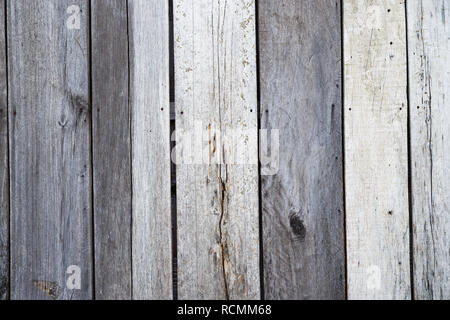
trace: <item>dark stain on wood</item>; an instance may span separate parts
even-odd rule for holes
[[[305,240],[306,234],[306,228],[305,228],[303,220],[300,218],[298,213],[292,212],[289,215],[289,221],[291,229],[294,235],[294,239],[297,241],[303,242]]]
[[[47,281],[33,280],[32,282],[34,286],[42,291],[49,296],[54,299],[57,299],[59,294],[59,287],[58,283],[54,282]]]

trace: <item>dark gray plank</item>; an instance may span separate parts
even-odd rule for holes
[[[91,204],[90,125],[88,51],[88,0],[44,0],[24,1],[8,0],[8,21],[9,116],[11,183],[11,299],[90,299],[92,295]],[[79,267],[81,278],[81,290],[72,290],[66,285],[70,275],[66,273],[69,267],[74,265]],[[79,30],[76,21],[77,11],[66,12],[72,5],[79,6]]]
[[[102,0],[92,0],[91,5],[92,51],[92,92],[93,116],[93,151],[94,227],[95,255],[95,281],[96,299],[131,299],[131,163],[130,118],[128,102],[128,48],[127,25],[127,1],[119,0],[106,1]]]
[[[8,298],[9,280],[9,194],[8,151],[7,96],[7,85],[5,35],[5,26],[4,22],[5,16],[5,2],[0,0],[0,300],[4,300]]]
[[[269,0],[259,0],[259,16],[261,108],[260,112],[262,129],[280,129],[279,170],[267,170],[263,163],[262,173],[276,174],[261,176],[265,294],[265,299],[345,299],[343,220],[342,137],[341,112],[341,30],[340,23],[341,11],[339,2],[332,0],[309,1],[305,0],[291,0],[280,2]]]

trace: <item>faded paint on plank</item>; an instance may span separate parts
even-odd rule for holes
[[[170,134],[169,69],[169,26],[168,1],[129,0],[128,4],[129,14],[130,76],[130,92],[132,143],[132,190],[133,194],[132,217],[132,286],[134,299],[172,299],[173,287],[172,283],[171,212]]]
[[[259,1],[259,17],[261,105],[260,115],[262,129],[280,129],[279,166],[273,166],[273,172],[267,167],[267,174],[261,176],[264,253],[264,286],[266,299],[345,299],[345,269],[343,215],[341,84],[341,5],[334,0],[318,1],[284,1],[282,5],[274,0]],[[267,154],[267,150],[259,150],[263,154]]]
[[[7,1],[8,12],[9,116],[11,188],[11,299],[92,299],[91,202],[90,135],[89,79],[88,62],[88,2],[83,0]],[[66,271],[70,265],[77,265],[81,271],[81,290],[69,290],[66,285],[67,276]],[[70,15],[67,10],[70,5],[79,6],[80,29],[68,29],[66,22]]]
[[[177,164],[178,276],[178,294],[180,299],[260,299],[258,204],[257,133],[257,110],[255,16],[255,5],[253,0],[228,1],[210,1],[174,0],[175,73],[176,127],[177,149]],[[186,154],[189,143],[182,140],[195,131],[201,141],[191,141],[198,149],[193,149],[196,164],[190,162]],[[253,163],[238,161],[239,157],[255,158]],[[228,134],[233,130],[241,130],[233,140]],[[240,142],[243,149],[236,151],[236,142]],[[241,131],[247,129],[251,131],[248,135]],[[186,155],[181,159],[183,151]]]
[[[397,0],[382,0],[369,2],[358,0],[344,0],[344,88],[345,104],[344,112],[345,144],[345,163],[348,295],[348,299],[409,299],[410,293],[408,178],[407,132],[407,103],[406,88],[407,84],[405,14],[405,2]]]
[[[411,163],[413,239],[414,293],[416,299],[441,299],[446,300],[450,298],[450,217],[449,213],[450,201],[450,173],[449,169],[450,153],[450,66],[450,0],[411,0],[407,2],[408,25],[410,122],[411,150]]]
[[[127,1],[117,0],[112,1],[94,0],[91,3],[92,65],[93,135],[93,181],[94,203],[95,281],[96,299],[131,299],[131,160],[130,117],[128,103],[128,46],[127,23]]]

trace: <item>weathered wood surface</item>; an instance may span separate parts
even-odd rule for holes
[[[450,184],[450,73],[450,0],[408,0],[407,4],[408,24],[410,125],[411,149],[411,166],[412,200],[414,291],[416,299],[450,299],[450,293]]]
[[[177,156],[177,166],[178,274],[178,293],[180,299],[260,299],[258,204],[258,173],[256,161],[238,161],[239,157],[257,157],[257,97],[255,31],[255,6],[252,0],[233,1],[213,0],[174,0],[174,9],[176,132],[177,146],[180,152]],[[233,150],[233,142],[230,136],[233,130],[243,149]],[[192,149],[193,162],[187,155],[188,144]],[[197,136],[189,143],[185,141],[194,131]],[[253,130],[253,135],[244,133],[244,129]]]
[[[273,171],[262,172],[261,182],[262,198],[264,266],[264,286],[266,299],[345,299],[345,282],[343,212],[343,196],[341,92],[341,5],[333,0],[307,1],[288,0],[281,3],[269,0],[258,1],[259,29],[261,104],[260,116],[262,129],[280,129],[279,167],[272,165]]]
[[[171,202],[170,153],[170,113],[169,90],[169,27],[168,1],[129,0],[128,4],[129,14],[130,76],[130,92],[132,148],[132,213],[132,275],[133,299],[172,299],[172,293]]]
[[[405,1],[393,0],[364,1],[360,0],[344,0],[344,87],[345,168],[348,295],[349,299],[410,299],[409,237],[407,126],[407,98],[406,94],[407,78],[406,53]]]
[[[9,292],[9,178],[8,155],[8,143],[7,88],[7,76],[6,53],[6,32],[4,23],[0,23],[0,300],[4,300],[8,298]],[[5,2],[0,0],[0,22],[5,22]]]
[[[128,103],[128,63],[127,2],[120,0],[107,1],[101,0],[92,0],[91,6],[92,62],[93,156],[94,231],[95,251],[95,299],[131,299],[131,158],[130,115]]]
[[[0,0],[0,299],[171,299],[177,289],[179,299],[259,299],[262,276],[266,299],[344,299],[347,292],[349,299],[410,299],[450,299],[450,270],[449,231],[450,181],[449,111],[450,79],[450,0],[348,0],[334,1],[175,0],[171,1],[127,0]],[[256,38],[255,12],[259,12],[260,111],[257,104]],[[270,131],[260,133],[261,184],[258,190],[258,115],[262,128]],[[259,217],[262,223],[263,256],[260,261]],[[73,276],[80,268],[81,288],[77,291]],[[409,108],[407,93],[407,53],[409,58]],[[175,148],[177,165],[171,164],[171,146]],[[261,191],[261,217],[259,216],[258,192]],[[345,166],[345,199],[343,191],[343,162]],[[174,62],[175,79],[168,79]],[[176,143],[169,138],[175,127]],[[345,104],[341,105],[343,82]],[[175,30],[172,38],[170,17]]]
[[[89,80],[88,59],[88,0],[53,0],[19,1],[11,0],[7,2],[8,13],[9,117],[11,184],[11,299],[92,299],[91,201]],[[81,290],[71,290],[65,285],[69,275],[65,273],[70,265],[79,266],[81,273]],[[74,5],[80,9],[79,14],[66,10]],[[79,18],[79,29],[75,28]]]

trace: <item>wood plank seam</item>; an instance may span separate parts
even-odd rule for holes
[[[89,134],[90,144],[89,148],[90,156],[90,186],[91,216],[91,233],[90,237],[91,243],[91,262],[92,260],[91,277],[92,281],[91,292],[92,300],[96,300],[96,294],[95,283],[96,285],[95,260],[95,221],[94,176],[94,162],[93,155],[94,157],[93,148],[94,148],[93,141],[93,112],[92,81],[92,8],[92,0],[88,0],[87,7],[87,33],[88,51],[89,49],[88,58],[88,101],[90,112]]]
[[[260,154],[260,130],[262,129],[260,116],[261,112],[261,51],[260,46],[261,46],[259,33],[260,29],[260,15],[259,7],[260,5],[259,0],[255,0],[255,30],[256,52],[256,65],[257,99],[257,127],[258,131],[257,140],[257,144],[258,160]],[[258,216],[259,238],[259,254],[260,258],[259,265],[260,287],[260,296],[261,300],[265,300],[264,270],[264,239],[262,206],[261,169],[261,162],[258,161]]]
[[[408,22],[409,20],[407,5],[407,1],[405,1],[405,19],[406,41],[406,68],[408,77],[407,78],[407,98],[406,96],[408,114],[407,119],[407,143],[408,165],[408,195],[409,217],[408,223],[409,231],[409,246],[410,258],[409,262],[410,272],[410,280],[411,300],[415,300],[414,279],[414,249],[413,251],[414,243],[413,220],[413,210],[412,187],[412,170],[411,157],[412,153],[411,148],[411,119],[410,115],[411,111],[411,104],[409,91],[410,91],[410,76],[409,45],[410,45],[408,40],[409,36]]]
[[[7,35],[7,27],[6,0],[0,3],[0,21],[2,28],[0,28],[0,84],[1,90],[0,95],[0,160],[1,164],[0,181],[0,262],[0,300],[8,300],[10,296],[10,205],[10,183],[9,174],[10,170],[9,157],[9,135],[8,112],[8,76]]]

